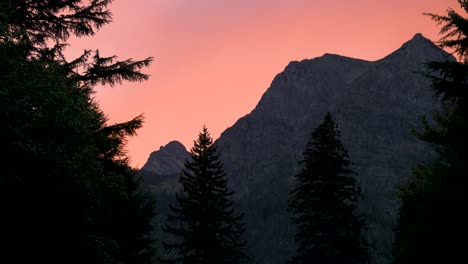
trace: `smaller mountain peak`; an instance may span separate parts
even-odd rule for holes
[[[174,140],[163,146],[157,151],[152,152],[149,157],[148,160],[142,168],[142,170],[152,172],[158,175],[167,175],[178,174],[182,169],[184,165],[185,160],[190,158],[190,153],[186,149],[183,144],[178,141]]]
[[[172,152],[172,150],[182,150],[186,151],[186,149],[184,145],[180,142],[176,140],[172,140],[174,141],[171,141],[164,146],[162,146],[161,145],[160,150],[164,150]]]

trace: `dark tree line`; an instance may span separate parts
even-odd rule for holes
[[[140,70],[151,63],[152,59],[118,61],[116,56],[102,57],[98,50],[85,50],[82,55],[71,61],[64,59],[63,50],[70,36],[92,36],[99,28],[111,22],[112,15],[108,8],[112,0],[49,0],[41,1],[19,0],[1,0],[0,6],[0,138],[4,141],[0,150],[0,246],[0,263],[156,263],[156,251],[151,220],[154,215],[154,202],[141,191],[137,175],[129,166],[125,146],[128,137],[134,136],[144,121],[141,115],[127,122],[109,125],[106,117],[92,97],[96,84],[113,86],[124,81],[143,81],[149,77]],[[464,259],[464,243],[459,241],[468,235],[467,218],[462,210],[468,200],[468,136],[468,43],[468,19],[449,9],[446,16],[427,14],[442,26],[440,46],[452,49],[460,60],[428,63],[428,76],[432,81],[435,95],[441,106],[432,123],[423,118],[424,130],[414,132],[417,138],[433,146],[437,158],[416,167],[413,178],[401,191],[402,202],[394,249],[395,263],[458,262]],[[340,139],[340,132],[331,114],[327,112],[322,123],[314,130],[303,154],[302,169],[295,177],[295,183],[288,201],[291,216],[298,229],[295,238],[297,251],[288,263],[369,263],[368,242],[364,239],[365,221],[355,210],[362,194],[355,181],[346,149]],[[186,163],[180,181],[182,188],[162,229],[173,237],[162,244],[167,253],[158,260],[168,263],[246,263],[250,261],[246,253],[245,228],[242,215],[233,210],[233,193],[227,187],[227,176],[208,130],[204,127],[192,149],[192,161]],[[468,12],[468,0],[459,0],[461,7]]]
[[[108,126],[106,117],[92,97],[95,85],[99,83],[113,85],[122,81],[140,81],[149,77],[138,70],[150,63],[151,58],[140,61],[127,60],[118,62],[114,57],[100,57],[98,51],[94,52],[87,50],[76,60],[66,62],[62,52],[70,35],[87,36],[94,35],[96,30],[111,21],[111,14],[107,7],[111,1],[53,0],[45,1],[5,0],[0,2],[0,115],[0,136],[3,140],[0,163],[0,229],[0,263],[152,263],[155,256],[154,239],[151,235],[152,229],[150,222],[154,214],[153,201],[140,191],[138,178],[128,165],[128,157],[125,152],[125,144],[128,137],[133,136],[142,125],[143,117],[138,116],[127,122]]]
[[[431,145],[435,151],[436,157],[432,160],[418,166],[414,171],[412,180],[400,191],[403,204],[400,210],[400,219],[396,230],[395,257],[394,263],[459,263],[466,262],[465,250],[466,244],[463,240],[468,234],[467,222],[468,218],[463,210],[468,200],[468,69],[467,61],[468,47],[467,41],[468,37],[467,19],[450,8],[446,15],[428,14],[432,19],[442,26],[440,46],[451,49],[458,58],[458,61],[432,62],[427,65],[428,72],[427,77],[431,79],[436,100],[440,103],[440,111],[434,115],[432,123],[423,117],[423,130],[414,132],[417,138]],[[468,12],[468,0],[458,0],[462,9]]]
[[[330,113],[326,113],[322,123],[313,133],[304,153],[304,158],[301,162],[303,169],[296,177],[296,184],[291,193],[289,207],[294,221],[299,228],[296,236],[297,254],[288,262],[293,263],[369,263],[368,243],[364,237],[365,225],[363,216],[356,212],[358,200],[362,198],[360,190],[355,181],[346,149],[340,140],[340,133]],[[245,230],[242,215],[237,215],[233,208],[232,192],[227,187],[228,178],[219,159],[219,155],[205,126],[191,149],[191,161],[187,161],[179,180],[182,190],[176,194],[176,203],[170,206],[170,211],[162,230],[171,236],[162,243],[166,253],[160,260],[165,263],[248,263],[250,259],[246,254]]]

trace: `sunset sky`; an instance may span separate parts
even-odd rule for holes
[[[99,87],[96,97],[111,123],[127,121],[141,113],[145,115],[145,123],[138,135],[130,140],[128,146],[132,166],[142,167],[151,152],[173,140],[179,140],[189,149],[205,123],[215,139],[238,119],[251,111],[269,86],[275,75],[281,72],[290,61],[308,59],[331,53],[368,60],[378,60],[396,49],[419,32],[429,39],[437,40],[440,27],[421,13],[428,12],[444,14],[449,7],[458,9],[458,1],[453,0],[224,0],[117,0],[110,6],[114,21],[100,30],[96,36],[71,40],[66,56],[77,56],[86,48],[99,49],[102,55],[118,55],[119,59],[154,57],[154,63],[143,71],[151,75],[148,81],[140,83],[127,83],[114,87]]]

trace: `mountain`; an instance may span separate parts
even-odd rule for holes
[[[151,153],[147,161],[141,170],[153,173],[159,175],[166,175],[177,174],[180,172],[184,165],[185,160],[190,158],[190,155],[187,151],[183,144],[177,141],[170,141],[166,146],[161,146],[159,150]]]
[[[144,166],[140,169],[139,173],[141,177],[144,189],[152,194],[152,198],[156,201],[155,210],[157,213],[153,220],[153,225],[156,227],[153,234],[156,240],[160,240],[164,235],[159,228],[160,224],[164,222],[169,212],[169,204],[174,202],[174,194],[181,187],[178,181],[179,175],[184,167],[184,162],[191,159],[190,154],[183,145],[183,144],[177,141],[172,141],[164,146],[161,146],[159,150],[152,152]]]
[[[159,189],[166,189],[171,192],[178,183],[178,176],[184,167],[184,163],[186,160],[190,160],[190,156],[183,144],[177,141],[170,141],[166,146],[161,146],[159,150],[151,153],[147,161],[141,170],[143,181],[146,185],[152,185],[153,189],[157,187]]]
[[[299,169],[298,162],[312,131],[319,124],[327,110],[333,114],[342,133],[342,140],[355,164],[356,177],[365,197],[359,208],[367,215],[368,239],[375,245],[372,251],[373,263],[387,263],[391,258],[391,250],[393,239],[393,227],[396,222],[399,205],[397,195],[398,187],[405,183],[411,175],[411,170],[416,164],[429,158],[432,154],[429,148],[417,140],[411,133],[411,129],[420,127],[419,116],[423,114],[429,117],[435,108],[430,82],[422,76],[425,62],[451,60],[455,59],[419,33],[397,50],[379,61],[366,61],[332,54],[328,54],[312,59],[289,63],[282,73],[277,75],[252,112],[241,118],[231,127],[225,130],[216,142],[229,177],[231,186],[236,192],[237,204],[241,210],[245,211],[251,251],[254,263],[283,263],[294,250],[293,236],[295,227],[290,223],[286,208],[289,189],[294,175]]]

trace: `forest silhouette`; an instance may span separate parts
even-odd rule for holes
[[[261,263],[266,253],[249,250],[262,241],[250,240],[249,230],[251,218],[246,218],[244,210],[256,211],[257,202],[241,203],[232,189],[231,176],[225,170],[216,145],[204,125],[178,178],[180,188],[165,196],[155,196],[142,180],[142,172],[130,167],[125,143],[143,126],[144,116],[139,115],[126,122],[111,124],[92,95],[98,85],[112,86],[125,82],[141,82],[149,78],[142,70],[153,62],[153,58],[117,60],[116,56],[103,57],[98,50],[85,50],[76,58],[67,61],[63,52],[71,37],[94,36],[97,30],[111,22],[110,0],[47,0],[43,1],[5,0],[0,2],[0,134],[4,141],[0,163],[0,208],[1,212],[0,263],[165,263]],[[390,263],[461,262],[464,258],[464,244],[458,240],[468,235],[467,219],[462,209],[467,199],[468,150],[468,68],[467,19],[450,8],[445,15],[425,14],[441,26],[439,46],[451,50],[458,60],[439,61],[420,66],[432,85],[432,92],[439,107],[432,117],[420,112],[422,128],[413,130],[414,137],[428,145],[434,153],[431,159],[413,166],[412,178],[398,191],[401,204]],[[321,123],[312,130],[303,150],[297,174],[287,175],[292,181],[287,202],[290,219],[296,234],[293,240],[284,243],[294,245],[294,254],[278,261],[286,263],[377,263],[370,253],[374,245],[367,237],[367,218],[359,209],[358,201],[365,200],[352,166],[360,160],[350,160],[346,146],[350,143],[341,140],[340,124],[334,118],[333,112],[326,112]],[[458,0],[462,9],[468,13],[468,0]],[[162,216],[165,221],[161,227],[155,219]],[[166,209],[154,210],[164,203],[168,205]],[[274,241],[274,233],[269,242],[280,244],[285,241]],[[264,219],[254,219],[261,223]]]

